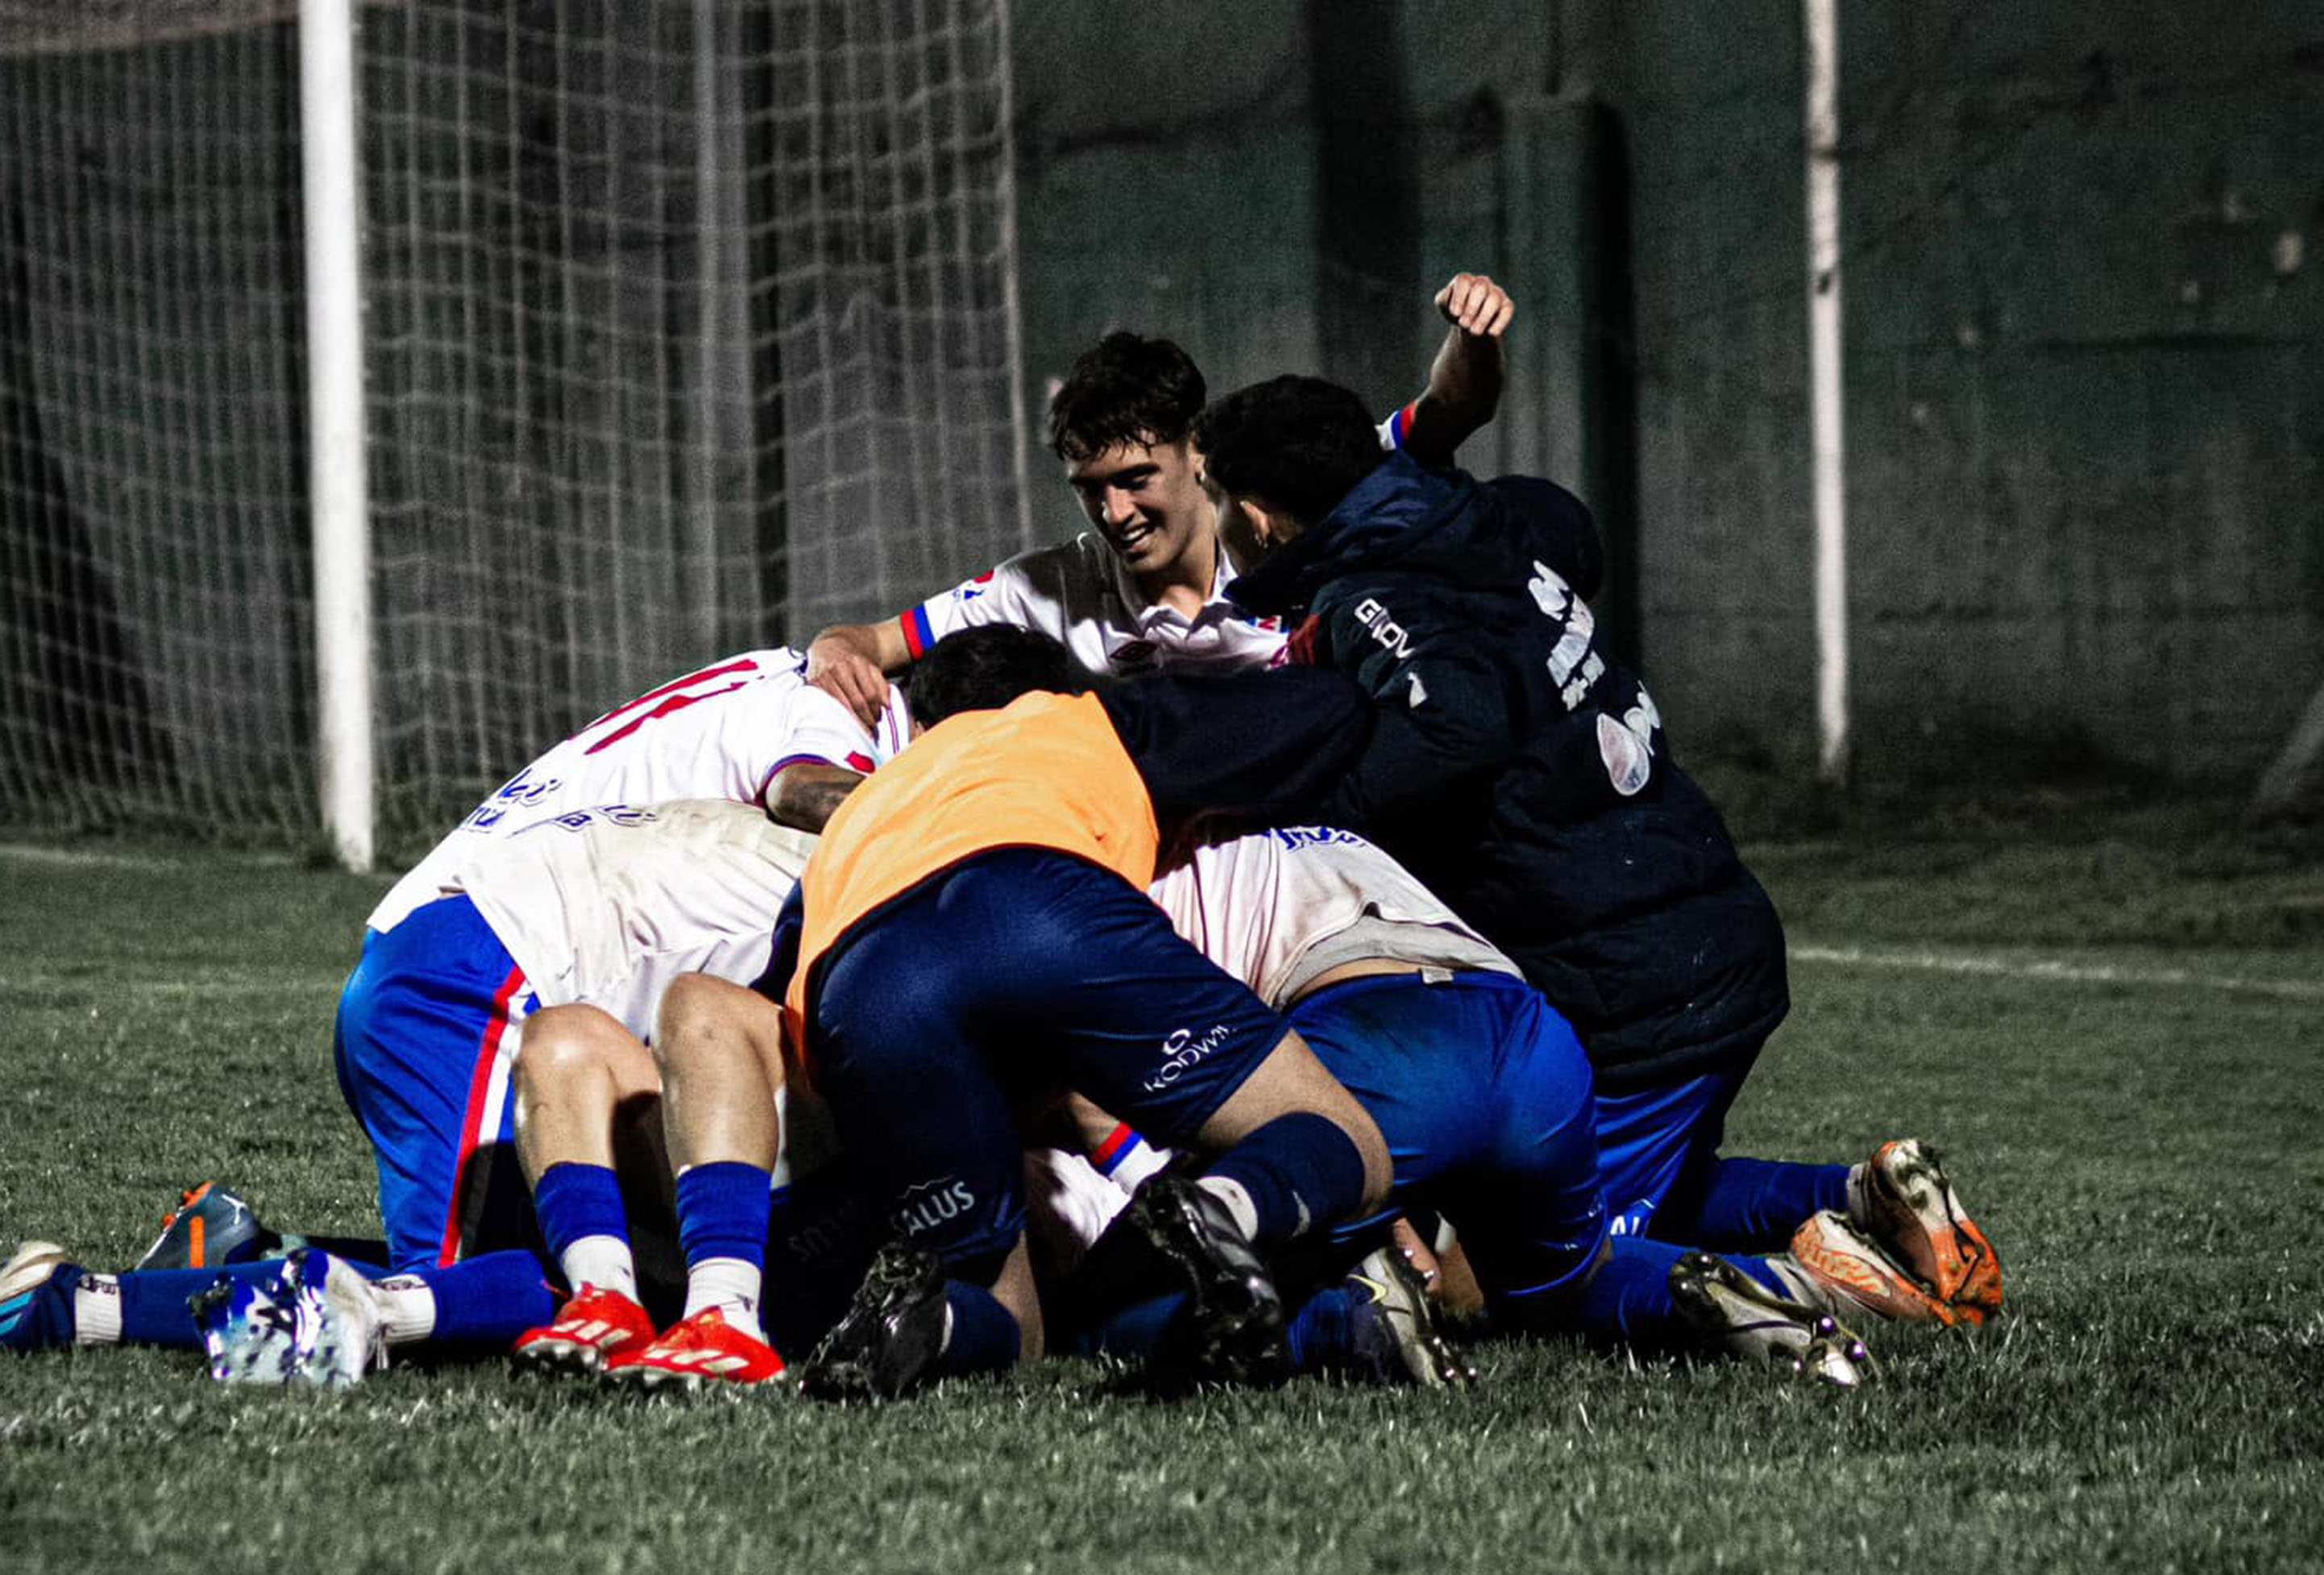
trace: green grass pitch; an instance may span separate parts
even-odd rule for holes
[[[496,1367],[395,1367],[342,1395],[225,1391],[185,1354],[109,1349],[0,1360],[0,1570],[2324,1570],[2324,838],[2193,830],[2184,817],[2110,808],[2104,818],[1849,829],[1752,851],[1791,928],[1795,1005],[1730,1122],[1731,1152],[1856,1159],[1887,1135],[1936,1142],[2006,1261],[2009,1312],[1981,1334],[1872,1329],[1880,1379],[1853,1395],[1812,1392],[1743,1365],[1637,1366],[1572,1345],[1484,1345],[1482,1387],[1452,1397],[1296,1385],[1161,1406],[1114,1394],[1097,1367],[1066,1362],[876,1412],[831,1411],[767,1394],[647,1404],[516,1380]],[[95,842],[0,848],[0,1251],[26,1235],[62,1241],[99,1268],[133,1259],[180,1187],[222,1176],[281,1223],[352,1234],[370,1225],[370,1162],[332,1082],[327,1021],[376,883],[253,857]]]

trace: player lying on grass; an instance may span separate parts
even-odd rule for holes
[[[870,722],[892,674],[902,672],[945,635],[964,628],[1005,623],[1051,634],[1092,672],[1130,673],[1169,666],[1262,667],[1280,660],[1284,633],[1277,619],[1246,616],[1222,598],[1225,570],[1186,436],[1206,397],[1203,375],[1176,343],[1116,332],[1081,356],[1050,402],[1048,440],[1093,530],[1060,544],[1021,554],[941,595],[877,624],[837,626],[819,634],[809,646],[809,674]],[[1436,294],[1435,306],[1450,325],[1421,397],[1379,425],[1377,440],[1433,465],[1450,463],[1461,441],[1491,418],[1502,384],[1501,338],[1515,310],[1508,294],[1483,274],[1459,273]]]
[[[1289,644],[1296,661],[1345,673],[1402,726],[1375,732],[1362,759],[1323,806],[1322,816],[1370,835],[1512,958],[1578,1032],[1596,1068],[1600,1147],[1618,1234],[1757,1251],[1794,1221],[1793,1255],[1837,1283],[1862,1270],[1864,1247],[1849,1226],[1910,1206],[1914,1216],[1952,1216],[1913,1250],[1912,1282],[1858,1288],[1884,1314],[1940,1322],[1980,1321],[2001,1305],[2001,1269],[1989,1244],[1959,1208],[1935,1157],[1915,1144],[1890,1144],[1864,1172],[1720,1157],[1723,1116],[1788,1005],[1781,924],[1705,794],[1675,763],[1656,707],[1639,679],[1603,652],[1587,602],[1601,564],[1593,521],[1579,501],[1550,482],[1519,476],[1485,483],[1379,451],[1356,396],[1315,378],[1283,377],[1231,394],[1205,410],[1194,428],[1222,541],[1240,572],[1228,594],[1250,612],[1305,619]]]
[[[617,1145],[642,1178],[660,1173],[660,1152],[650,1122],[582,1124],[557,1140],[578,1163],[543,1190],[539,1224],[515,1163],[478,1163],[479,1135],[510,1134],[518,1102],[549,1123],[576,1099],[605,1112],[644,1103],[652,1065],[583,1057],[564,1045],[642,1037],[669,980],[699,971],[747,981],[765,968],[769,932],[814,839],[722,801],[569,811],[517,832],[483,838],[438,877],[449,892],[373,942],[341,1002],[341,1077],[376,1149],[388,1235],[385,1262],[354,1270],[378,1275],[389,1344],[428,1339],[496,1349],[555,1316],[558,1297],[544,1284],[543,1228],[550,1264],[604,1189],[618,1209]],[[25,1300],[0,1316],[0,1344],[27,1346],[122,1339],[161,1345],[195,1343],[186,1300],[217,1275],[220,1240],[208,1255],[186,1250],[193,1230],[217,1219],[206,1199],[190,1207],[149,1259],[213,1260],[202,1268],[89,1276],[42,1243],[11,1265],[9,1296]],[[263,1283],[280,1265],[229,1265],[237,1278]],[[654,1187],[632,1187],[626,1207],[651,1206]],[[539,1031],[542,1053],[518,1055],[520,1043]],[[606,1080],[584,1091],[566,1085],[583,1075]],[[478,1088],[493,1098],[480,1119]]]
[[[1925,1299],[1903,1265],[1933,1256],[1933,1243],[1955,1228],[1959,1201],[1943,1193],[1913,1198],[1895,1186],[1898,1161],[1918,1145],[1890,1144],[1864,1166],[1830,1166],[1861,1215],[1825,1222],[1832,1239],[1846,1243],[1844,1274],[1801,1263],[1784,1249],[1803,1220],[1773,1218],[1753,1240],[1722,1242],[1731,1269],[1694,1247],[1632,1235],[1607,1236],[1600,1266],[1554,1311],[1511,1303],[1509,1269],[1542,1249],[1505,1245],[1512,1229],[1572,1230],[1571,1192],[1562,1191],[1545,1107],[1588,1096],[1590,1070],[1569,1028],[1517,975],[1517,968],[1377,848],[1342,830],[1294,828],[1195,846],[1167,868],[1151,889],[1180,933],[1279,1009],[1378,1122],[1397,1162],[1394,1202],[1425,1204],[1456,1222],[1497,1302],[1497,1328],[1563,1327],[1637,1348],[1686,1348],[1708,1333],[1737,1350],[1775,1357],[1844,1385],[1857,1375],[1847,1335],[1823,1327],[1831,1318],[1921,1317]],[[1604,1221],[1598,1187],[1629,1197],[1640,1178],[1619,1171],[1602,1176],[1591,1144],[1591,1204]],[[1102,1126],[1090,1129],[1111,1151],[1122,1140]]]

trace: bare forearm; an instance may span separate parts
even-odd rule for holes
[[[1502,337],[1514,312],[1514,303],[1505,291],[1483,275],[1460,274],[1441,290],[1434,303],[1450,326],[1431,367],[1427,387],[1415,405],[1405,447],[1425,464],[1449,464],[1462,440],[1490,421],[1501,398],[1505,378]]]
[[[860,774],[841,767],[802,763],[787,765],[770,783],[766,805],[770,817],[778,823],[819,833],[846,797],[863,779]]]

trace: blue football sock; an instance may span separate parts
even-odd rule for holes
[[[1669,1272],[1692,1248],[1637,1237],[1612,1237],[1608,1258],[1569,1311],[1571,1325],[1593,1337],[1650,1350],[1669,1350],[1694,1344],[1691,1328],[1683,1322],[1668,1291]]]
[[[1072,1354],[1086,1357],[1108,1356],[1140,1360],[1150,1357],[1158,1348],[1165,1329],[1188,1300],[1184,1292],[1172,1292],[1110,1311],[1074,1335]]]
[[[416,1278],[429,1288],[435,1303],[432,1341],[505,1348],[526,1330],[552,1321],[560,1298],[549,1283],[541,1263],[528,1251],[504,1250],[478,1255],[449,1265],[420,1269],[401,1278]]]
[[[1312,1295],[1288,1321],[1286,1331],[1291,1370],[1299,1373],[1324,1372],[1351,1364],[1352,1297],[1344,1288],[1334,1287]]]
[[[1667,1241],[1682,1241],[1711,1250],[1782,1251],[1799,1225],[1817,1211],[1828,1209],[1846,1212],[1848,1164],[1813,1164],[1723,1157],[1711,1162],[1695,1183],[1683,1188],[1654,1212],[1647,1228],[1654,1237]]]
[[[534,1207],[551,1262],[561,1262],[573,1243],[595,1235],[628,1239],[627,1220],[615,1172],[611,1167],[578,1163],[564,1163],[549,1166],[533,1188]]]
[[[123,1272],[119,1276],[122,1343],[198,1349],[202,1346],[199,1333],[188,1302],[223,1276],[243,1284],[268,1282],[281,1273],[284,1260],[278,1257],[214,1267]],[[389,1271],[374,1265],[353,1265],[368,1278],[383,1278]]]
[[[739,1162],[721,1162],[688,1167],[676,1181],[676,1201],[682,1249],[689,1265],[711,1259],[735,1259],[763,1271],[766,1241],[771,1212],[771,1175],[768,1170]]]
[[[1250,1134],[1204,1172],[1235,1181],[1251,1200],[1258,1218],[1253,1240],[1261,1246],[1281,1244],[1312,1230],[1327,1228],[1357,1210],[1363,1200],[1364,1165],[1356,1144],[1337,1125],[1317,1114],[1297,1113],[1276,1118]]]
[[[945,1376],[1004,1371],[1017,1365],[1022,1348],[1021,1331],[1016,1319],[988,1290],[964,1282],[947,1280],[945,1292],[951,1313],[951,1329],[936,1370]]]
[[[1587,1335],[1653,1351],[1698,1348],[1702,1340],[1680,1313],[1669,1292],[1669,1273],[1681,1258],[1698,1249],[1644,1237],[1624,1236],[1611,1238],[1609,1255],[1576,1303],[1571,1304],[1565,1322]],[[1775,1273],[1766,1257],[1727,1253],[1720,1255],[1766,1287],[1789,1301],[1795,1294]],[[1496,1316],[1508,1316],[1508,1308],[1497,1302]],[[1515,1321],[1524,1324],[1521,1311]]]
[[[436,1307],[432,1340],[505,1347],[522,1332],[554,1318],[558,1297],[546,1282],[540,1263],[529,1253],[512,1250],[485,1255],[447,1266],[424,1268],[396,1275],[382,1266],[349,1261],[349,1265],[371,1280],[412,1279],[429,1287]],[[199,1349],[201,1339],[188,1303],[223,1275],[240,1283],[263,1283],[281,1274],[284,1261],[278,1258],[218,1267],[130,1272],[119,1275],[123,1343]]]

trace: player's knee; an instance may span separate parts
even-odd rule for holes
[[[777,1053],[779,1007],[752,990],[709,975],[689,974],[674,980],[665,992],[658,1012],[653,1055],[666,1075],[682,1075],[688,1069],[705,1069],[754,1057],[766,1063],[770,1076],[779,1081],[779,1058]]]
[[[636,1042],[607,1014],[595,1007],[567,1005],[547,1008],[527,1019],[511,1075],[520,1097],[535,1100],[544,1090],[586,1079],[622,1079],[627,1058],[623,1052]]]

